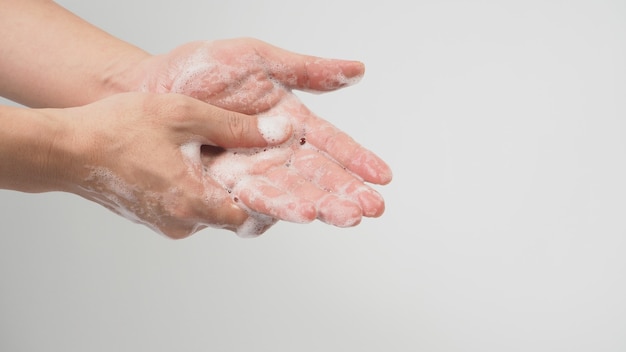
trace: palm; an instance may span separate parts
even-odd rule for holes
[[[360,222],[361,216],[378,216],[384,211],[384,203],[381,197],[362,181],[383,184],[390,181],[391,172],[384,162],[326,121],[316,116],[292,93],[292,89],[330,91],[347,85],[362,75],[363,69],[360,63],[328,60],[292,54],[255,40],[243,40],[189,43],[163,56],[155,56],[144,88],[149,91],[182,93],[226,109],[253,115],[289,116],[295,129],[292,138],[277,148],[258,150],[229,150],[218,152],[206,148],[203,154],[206,171],[225,188],[245,208],[279,219],[300,222],[310,221],[316,218],[336,226],[352,226]]]

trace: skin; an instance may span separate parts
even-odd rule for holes
[[[182,95],[169,94],[127,93],[117,95],[80,107],[60,109],[29,109],[0,107],[0,121],[4,127],[0,132],[0,188],[30,192],[62,191],[71,192],[98,203],[126,217],[172,238],[183,238],[208,226],[236,230],[248,217],[247,213],[234,203],[222,187],[208,177],[200,161],[200,147],[192,153],[181,153],[181,145],[219,145],[227,147],[265,147],[269,144],[258,131],[256,118],[221,109]],[[15,145],[20,146],[19,153],[15,153]]]
[[[327,92],[342,88],[363,75],[364,67],[360,62],[325,59],[292,53],[251,38],[188,43],[162,55],[152,55],[93,26],[48,0],[0,0],[0,35],[4,39],[0,51],[0,94],[26,106],[49,108],[42,110],[2,110],[3,131],[15,139],[3,138],[0,158],[15,167],[0,167],[0,187],[33,192],[60,190],[76,193],[174,238],[181,238],[208,226],[235,230],[254,213],[265,214],[276,220],[307,222],[316,218],[337,226],[355,226],[362,216],[380,216],[384,210],[384,200],[365,183],[385,184],[391,181],[391,171],[385,163],[346,134],[315,115],[293,95],[292,90]],[[258,116],[289,116],[293,132],[276,142],[282,153],[259,153],[267,144],[255,128]],[[220,176],[219,170],[232,163],[245,163],[248,168],[235,179]],[[203,117],[210,119],[199,124],[198,109],[190,109],[191,101],[204,106]],[[118,181],[124,191],[117,195],[105,179]],[[55,153],[56,147],[67,138],[73,142]],[[29,137],[27,128],[38,133],[39,139]],[[209,202],[192,197],[200,191]],[[279,198],[283,200],[280,207],[271,201]],[[234,139],[219,136],[228,136],[238,130]],[[146,94],[120,94],[126,92],[142,92]],[[256,229],[258,235],[268,226]],[[43,134],[58,137],[41,138]],[[50,128],[54,133],[43,133]]]

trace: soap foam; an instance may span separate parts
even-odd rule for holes
[[[277,141],[284,139],[289,131],[291,124],[288,117],[282,116],[260,116],[258,119],[258,129],[260,133],[267,142],[274,145]]]
[[[332,77],[328,77],[321,81],[320,80],[320,85],[323,89],[328,90],[332,90],[334,89],[348,87],[357,84],[362,78],[362,76],[358,76],[349,78],[345,76],[341,71]]]
[[[235,232],[239,237],[244,238],[254,238],[259,236],[265,232],[268,228],[275,224],[278,220],[269,216],[249,210],[248,212],[249,216],[244,223],[237,228]]]
[[[135,195],[137,189],[123,181],[120,177],[107,168],[101,167],[92,167],[89,176],[85,179],[91,186],[83,188],[89,198],[93,198],[99,203],[117,214],[135,223],[146,225],[154,231],[160,234],[164,235],[159,229],[158,224],[153,224],[141,218],[140,212],[146,213],[150,210],[143,209],[141,210],[137,208],[137,199]],[[149,198],[155,197],[154,193],[148,192],[144,194]]]
[[[192,141],[194,142],[189,142],[181,145],[180,150],[183,158],[190,168],[194,169],[199,165],[201,165],[200,152],[201,148],[201,144],[198,142]]]
[[[189,55],[185,55],[177,61],[171,64],[173,68],[168,71],[167,84],[157,87],[157,92],[168,92],[184,94],[204,101],[222,108],[249,114],[256,114],[267,110],[277,102],[283,93],[271,79],[257,79],[259,75],[267,78],[265,61],[255,53],[243,53],[239,55],[235,55],[218,47],[214,49],[214,44],[206,41],[204,45],[200,45]]]

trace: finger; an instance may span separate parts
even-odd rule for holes
[[[160,217],[155,223],[158,229],[167,236],[173,238],[184,238],[207,227],[223,229],[235,231],[247,221],[249,217],[249,213],[242,209],[229,198],[225,191],[215,185],[211,186],[212,191],[205,190],[203,193],[189,199],[184,203],[170,209],[171,213]]]
[[[357,83],[362,77],[365,71],[365,67],[363,63],[356,61],[349,60],[331,59],[295,53],[261,42],[257,47],[257,51],[271,64],[270,71],[273,77],[286,86],[293,89],[324,92],[339,89]]]
[[[218,194],[210,195],[205,195],[203,199],[205,203],[209,203],[214,205],[207,207],[212,210],[207,214],[211,215],[209,219],[201,219],[198,221],[200,225],[205,225],[206,227],[221,228],[233,231],[240,237],[245,238],[250,238],[260,236],[279,220],[269,215],[260,213],[244,205],[242,207],[242,201],[236,197],[226,197],[225,199]],[[208,210],[205,206],[204,211]],[[207,180],[206,182],[213,182]]]
[[[316,219],[317,212],[314,203],[301,197],[295,196],[278,188],[261,178],[255,177],[242,180],[233,190],[235,203],[243,203],[243,205],[253,211],[268,215],[278,219],[298,223],[307,223]]]
[[[191,98],[186,97],[185,105],[176,112],[177,121],[183,126],[185,134],[192,134],[200,138],[202,143],[227,148],[241,148],[260,147],[279,144],[285,141],[291,136],[292,128],[289,118],[282,116],[267,116],[257,117],[223,109]]]
[[[362,146],[349,136],[327,121],[318,117],[302,104],[298,98],[294,94],[290,94],[282,103],[278,110],[283,111],[296,119],[302,127],[301,134],[301,143],[308,143],[314,147],[326,153],[346,168],[366,181],[375,184],[386,184],[390,182],[392,178],[392,171],[386,163],[372,152]]]
[[[207,227],[231,230],[235,231],[247,221],[249,217],[245,211],[226,199],[226,202],[221,202],[219,206],[207,206],[207,203],[201,202],[204,206],[194,209],[196,213],[195,216],[187,218],[187,214],[167,215],[161,215],[157,221],[148,221],[144,219],[134,220],[137,222],[147,226],[156,232],[173,239],[183,239]],[[118,208],[105,205],[106,207],[119,214],[125,217],[125,214],[120,212]]]
[[[360,207],[364,216],[371,217],[379,217],[384,211],[384,200],[377,192],[363,183],[362,181],[351,174],[342,167],[315,150],[305,150],[303,149],[294,156],[293,165],[299,172],[321,188],[357,203]]]
[[[310,143],[315,147],[325,152],[346,168],[366,181],[371,183],[384,185],[390,182],[392,178],[392,172],[388,165],[380,158],[372,152],[363,147],[352,138],[328,122],[311,114],[307,122],[306,142]]]
[[[333,226],[344,227],[354,226],[361,222],[362,211],[359,205],[352,201],[341,198],[320,188],[316,185],[308,181],[293,169],[279,168],[274,170],[267,175],[268,179],[277,187],[297,196],[311,201],[315,203],[317,210],[317,219]]]
[[[235,231],[247,221],[249,217],[249,213],[242,209],[234,202],[228,199],[226,199],[214,208],[203,208],[202,216],[197,220],[197,223],[208,227],[225,229]],[[210,218],[206,217],[210,211]]]

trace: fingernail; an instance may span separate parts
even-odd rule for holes
[[[273,144],[286,140],[292,130],[290,121],[288,117],[284,116],[262,116],[258,118],[257,126],[258,124],[258,130],[263,137],[268,143]]]

